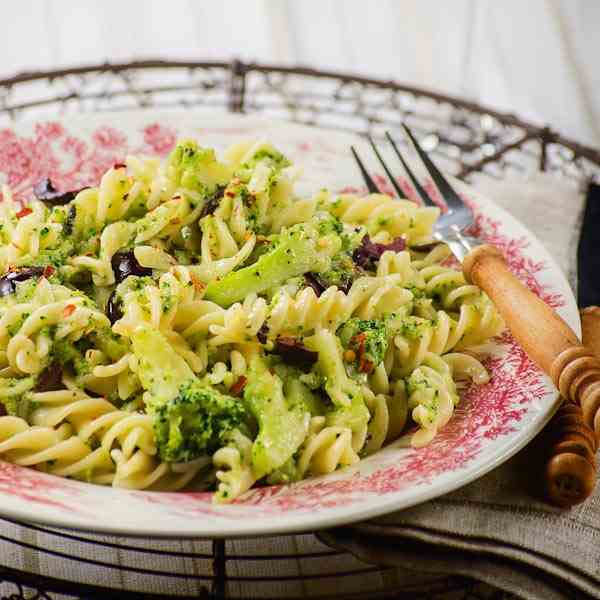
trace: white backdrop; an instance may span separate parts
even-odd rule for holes
[[[0,4],[0,19],[4,25],[0,43],[0,76],[21,70],[142,57],[240,58],[360,72],[367,75],[380,76],[465,97],[514,113],[539,123],[549,123],[558,130],[587,144],[600,145],[600,0],[205,0],[4,0]]]

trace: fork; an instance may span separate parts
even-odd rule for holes
[[[584,500],[593,490],[596,477],[594,458],[600,433],[600,359],[582,345],[576,335],[561,317],[523,284],[509,269],[499,249],[470,235],[467,230],[474,224],[473,214],[419,144],[407,125],[402,125],[408,141],[416,153],[447,205],[434,228],[433,238],[446,244],[461,264],[466,279],[480,287],[488,296],[504,319],[513,335],[534,362],[550,376],[564,399],[575,405],[568,418],[559,423],[545,471],[546,493],[552,502],[560,506],[570,506]],[[424,205],[437,206],[414,173],[390,134],[386,132],[386,137]],[[370,145],[400,199],[406,197],[374,141],[369,137]],[[355,148],[350,148],[370,193],[381,193]]]

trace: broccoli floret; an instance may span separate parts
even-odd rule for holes
[[[214,150],[200,147],[194,140],[181,140],[171,153],[168,160],[168,172],[176,187],[207,193],[213,192],[217,185],[224,185],[231,179],[232,175],[230,167],[217,161]]]
[[[277,170],[287,167],[292,163],[279,151],[269,144],[260,144],[256,151],[248,158],[244,162],[241,166],[241,169],[247,169],[251,170],[255,168],[258,163],[262,163],[269,167],[273,168]]]
[[[158,452],[162,459],[169,462],[187,461],[215,450],[226,443],[227,436],[235,429],[244,427],[245,410],[241,402],[198,380],[185,361],[171,347],[161,333],[147,326],[140,326],[132,334],[133,351],[139,361],[138,375],[146,392],[144,399],[149,413],[153,416]]]
[[[107,328],[103,329],[98,329],[93,335],[96,346],[108,357],[112,360],[116,361],[129,351],[128,346],[124,338],[112,332],[111,328]]]
[[[339,250],[340,238],[334,235],[319,238],[312,223],[294,225],[280,235],[274,248],[262,256],[253,264],[228,274],[222,280],[211,282],[207,288],[205,298],[225,307],[242,300],[252,293],[260,293],[280,284],[289,279],[310,271],[322,272],[329,268],[331,256]]]
[[[339,219],[330,213],[323,211],[319,211],[314,214],[313,219],[317,230],[320,236],[325,236],[333,233],[339,235],[343,234],[343,225]]]
[[[167,462],[186,462],[207,453],[212,453],[225,444],[228,434],[242,425],[245,412],[242,404],[234,398],[223,394],[211,387],[196,380],[189,380],[181,385],[176,397],[155,407],[153,411],[155,436],[160,457]]]
[[[306,435],[310,416],[304,398],[300,398],[297,392],[294,398],[285,397],[283,381],[276,374],[271,373],[263,359],[257,356],[253,360],[247,373],[248,382],[244,389],[244,401],[249,411],[255,418],[258,424],[259,431],[252,448],[252,461],[253,469],[258,478],[262,477],[281,467],[290,459],[300,446]]]
[[[365,320],[357,318],[351,318],[345,324],[341,326],[337,333],[346,351],[345,358],[349,358],[348,362],[358,361],[358,370],[363,373],[370,373],[376,366],[382,362],[388,347],[385,324],[382,320],[373,319]],[[354,353],[355,359],[351,358]]]
[[[23,378],[4,378],[0,384],[0,401],[4,406],[9,415],[27,418],[31,408],[31,403],[29,399],[29,393],[35,385],[35,378],[31,376]]]
[[[83,376],[89,374],[91,370],[89,363],[85,357],[85,353],[78,345],[86,345],[86,341],[82,340],[79,344],[74,343],[66,338],[55,340],[51,350],[51,357],[57,362],[62,365],[69,365],[77,376]]]

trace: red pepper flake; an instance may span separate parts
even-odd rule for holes
[[[113,166],[113,167],[116,171],[118,169],[122,169],[126,168],[126,164],[122,163],[115,163]]]
[[[237,396],[241,394],[247,383],[247,378],[244,376],[240,376],[237,380],[235,384],[230,388],[230,393],[235,396]]]
[[[201,292],[206,288],[206,284],[205,284],[194,276],[191,276],[191,280],[193,285],[197,292]]]
[[[359,368],[360,372],[369,374],[370,373],[371,373],[374,367],[374,364],[370,361],[364,358],[364,354],[360,356]]]
[[[232,190],[228,190],[225,192],[225,196],[232,198],[235,197],[235,192],[231,191]]]
[[[45,267],[43,271],[43,277],[47,278],[51,276],[55,273],[55,268],[49,265]]]
[[[350,341],[351,345],[357,347],[359,359],[359,371],[363,373],[371,373],[374,367],[373,362],[366,359],[365,354],[365,345],[366,337],[365,333],[361,333],[352,337]]]
[[[16,218],[20,219],[32,213],[33,211],[30,207],[25,207],[20,210],[20,211],[16,213]]]
[[[63,311],[63,318],[67,318],[76,310],[76,306],[72,304],[67,304],[69,305],[66,305]]]

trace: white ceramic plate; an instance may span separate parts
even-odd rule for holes
[[[98,532],[156,536],[220,537],[311,530],[347,523],[414,505],[453,490],[483,475],[513,455],[539,432],[557,407],[557,393],[551,382],[532,363],[508,333],[495,340],[493,351],[485,363],[493,376],[489,384],[467,390],[453,418],[428,447],[417,450],[388,447],[351,468],[288,486],[263,487],[251,491],[229,506],[213,505],[208,493],[163,493],[132,491],[102,487],[47,475],[0,461],[0,514],[17,519]],[[269,139],[305,170],[300,190],[307,193],[325,186],[335,191],[354,186],[360,188],[362,183],[348,151],[350,143],[363,144],[351,135],[251,117],[216,114],[136,111],[82,116],[68,120],[28,124],[0,132],[0,173],[17,193],[26,198],[35,182],[48,175],[63,190],[97,182],[101,173],[130,152],[165,155],[179,136],[194,136],[203,143],[221,149],[235,140],[256,137]],[[478,235],[502,248],[513,271],[555,308],[576,332],[580,332],[576,304],[563,274],[533,235],[504,211],[466,185],[460,188],[476,209]]]

